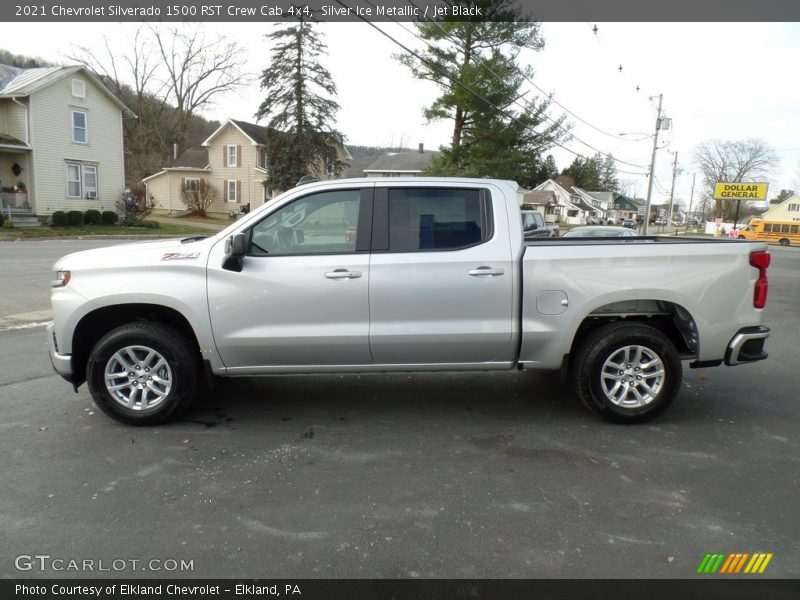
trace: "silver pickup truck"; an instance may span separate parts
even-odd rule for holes
[[[694,366],[734,365],[766,358],[764,346],[770,330],[762,326],[769,260],[766,244],[723,240],[659,238],[544,238],[524,243],[515,182],[481,179],[390,178],[342,180],[298,186],[252,212],[215,236],[124,245],[69,254],[56,262],[52,288],[53,322],[47,330],[53,368],[76,388],[85,381],[96,404],[111,417],[130,424],[152,424],[173,418],[190,405],[200,389],[218,376],[256,376],[291,373],[524,369],[561,370],[589,411],[616,422],[642,422],[660,414],[680,392],[683,360]]]

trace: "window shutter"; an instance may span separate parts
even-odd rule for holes
[[[182,190],[185,190],[186,188],[186,177],[183,177],[182,180]]]
[[[223,145],[222,147],[223,157],[223,161],[222,166],[225,167],[227,166],[227,145]]]
[[[237,202],[241,202],[241,181],[237,179],[236,184],[236,198]]]
[[[237,165],[235,166],[240,167],[241,165],[241,145],[237,145],[236,147]]]

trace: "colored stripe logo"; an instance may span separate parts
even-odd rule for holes
[[[760,574],[765,572],[767,566],[773,557],[773,553],[715,553],[713,554],[706,554],[697,569],[697,574]]]

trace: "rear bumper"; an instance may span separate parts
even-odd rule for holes
[[[765,348],[765,343],[766,339],[770,334],[770,329],[762,326],[755,326],[741,329],[730,341],[726,351],[724,360],[725,364],[730,366],[740,364],[759,361],[767,358],[768,354]]]

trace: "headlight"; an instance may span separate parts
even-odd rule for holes
[[[71,272],[67,270],[59,270],[56,274],[56,279],[51,281],[49,285],[54,288],[67,286],[71,278]]]

